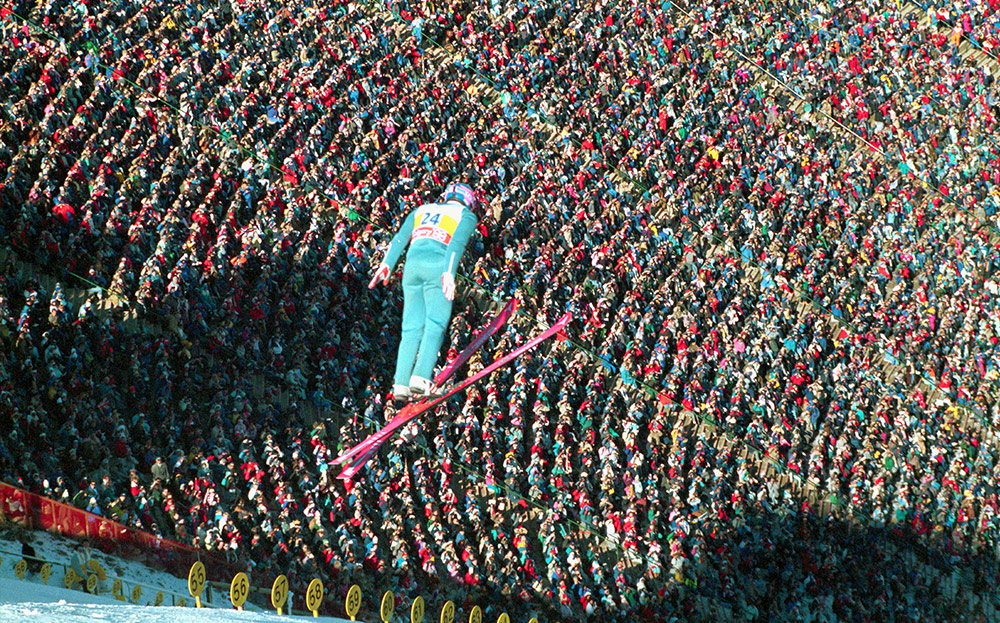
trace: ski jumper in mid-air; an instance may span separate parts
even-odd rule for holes
[[[477,202],[471,186],[461,183],[452,183],[445,190],[441,202],[422,205],[409,214],[393,239],[368,288],[374,288],[379,281],[387,285],[392,271],[405,249],[409,245],[402,280],[404,296],[401,336],[394,379],[393,395],[400,401],[427,396],[433,391],[431,379],[450,318],[455,291],[455,273],[465,249],[476,227],[477,218],[474,212]]]

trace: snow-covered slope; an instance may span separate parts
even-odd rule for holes
[[[290,618],[272,613],[233,610],[223,594],[215,593],[214,609],[159,607],[125,604],[115,600],[110,594],[94,595],[78,590],[67,589],[62,585],[63,570],[55,568],[46,586],[37,575],[29,574],[22,580],[17,579],[13,566],[20,557],[20,543],[13,539],[0,537],[0,623],[49,622],[57,623],[103,621],[117,623],[216,623],[225,622],[270,623],[287,622]],[[115,577],[144,585],[142,603],[150,601],[157,590],[187,597],[188,603],[192,603],[185,580],[139,563],[116,558],[92,549],[91,554],[107,571],[110,583]],[[76,542],[71,540],[35,531],[31,538],[38,557],[55,562],[69,563]],[[344,620],[328,617],[308,618],[315,621],[338,622]]]
[[[114,623],[212,623],[288,623],[289,617],[273,613],[242,611],[231,609],[204,609],[131,605],[123,604],[108,596],[91,594],[59,587],[33,583],[29,586],[15,578],[0,578],[0,623],[23,623],[42,622],[65,623],[87,623],[95,621],[103,621]],[[329,623],[351,623],[342,619],[323,617],[315,619],[310,616],[308,620]]]
[[[143,592],[148,601],[157,590],[162,590],[168,595],[172,593],[190,599],[186,579],[178,578],[155,568],[142,564],[106,555],[95,548],[91,548],[91,557],[103,566],[109,578],[109,583],[115,578],[121,578],[131,589],[132,582],[144,585]],[[77,541],[41,531],[35,531],[28,534],[39,558],[54,562],[69,563]],[[20,559],[21,545],[15,538],[0,536],[0,579],[10,579],[17,581],[14,570],[14,564]],[[48,584],[63,589],[62,580],[65,570],[54,565]],[[41,580],[35,575],[25,575],[25,581],[41,584]],[[0,596],[1,600],[9,594],[5,590]]]
[[[21,580],[2,578],[0,582],[0,623],[42,622],[67,623],[88,623],[96,621],[114,623],[209,623],[288,623],[289,617],[268,613],[215,609],[205,609],[127,605],[116,602],[111,598],[50,586],[36,585],[27,590]],[[341,620],[332,618],[313,619],[309,616],[310,621],[336,622]]]
[[[0,579],[0,623],[42,622],[67,623],[89,623],[95,621],[103,621],[115,623],[161,623],[165,620],[174,623],[288,623],[289,617],[270,613],[217,609],[173,608],[121,604],[105,597],[46,586],[33,587],[29,595],[18,580]],[[326,617],[315,619],[309,617],[310,621],[338,622],[342,620]]]

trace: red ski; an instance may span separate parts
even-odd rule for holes
[[[485,342],[491,336],[509,319],[516,309],[517,305],[517,299],[511,299],[494,317],[489,324],[482,329],[454,360],[444,367],[434,380],[436,386],[441,387]],[[342,454],[334,460],[332,464],[340,464],[345,462],[356,455],[363,453],[368,449],[366,441],[360,443],[350,450]],[[408,405],[402,409],[396,415],[386,426],[393,426],[398,418],[404,415],[412,405]]]
[[[449,398],[489,375],[501,367],[510,363],[520,356],[536,347],[541,343],[562,331],[571,318],[571,314],[567,313],[554,324],[540,334],[470,377],[466,378],[442,395],[416,403],[412,403],[403,408],[389,423],[344,455],[335,459],[333,463],[341,463],[356,455],[361,455],[339,475],[338,479],[349,480],[363,468],[367,461],[382,444],[390,438],[395,431],[404,426],[423,413],[437,406]]]

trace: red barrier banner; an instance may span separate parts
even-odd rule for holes
[[[27,509],[24,496],[30,494],[14,487],[9,487],[9,490],[0,490],[0,511],[7,517],[14,522],[30,526],[31,523],[27,513]]]
[[[183,576],[197,559],[204,562],[210,579],[227,581],[240,571],[245,571],[242,567],[203,550],[144,532],[83,510],[24,490],[0,481],[0,515],[29,529],[40,529],[75,538],[89,538],[94,545],[103,551],[130,557],[141,557],[146,561],[155,563],[173,573]]]

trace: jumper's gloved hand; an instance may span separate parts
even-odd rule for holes
[[[445,298],[450,301],[454,301],[455,291],[455,282],[454,275],[450,272],[446,272],[442,274],[442,287]]]
[[[390,267],[384,263],[380,263],[380,264],[369,284],[369,289],[373,289],[380,280],[383,285],[387,285],[390,277]]]

